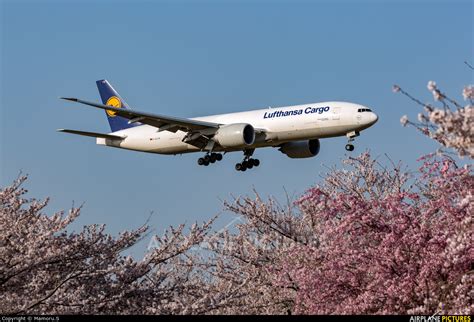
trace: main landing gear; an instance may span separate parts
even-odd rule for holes
[[[250,158],[247,160],[245,160],[240,163],[238,163],[235,165],[235,169],[238,171],[246,171],[247,169],[251,169],[255,166],[256,167],[260,165],[260,161],[257,159]]]
[[[353,131],[346,134],[346,135],[348,138],[348,142],[345,147],[346,150],[349,151],[353,151],[354,149],[354,145],[350,143],[353,142],[355,137],[359,136],[361,134],[357,131]]]
[[[245,171],[248,169],[252,169],[254,166],[257,167],[260,165],[260,160],[251,158],[252,155],[255,149],[251,149],[249,150],[244,150],[244,159],[241,163],[237,163],[234,168],[238,171]]]
[[[223,158],[222,154],[218,153],[209,153],[205,155],[205,156],[198,159],[198,164],[201,165],[207,166],[211,163],[215,163],[217,161],[221,161]]]

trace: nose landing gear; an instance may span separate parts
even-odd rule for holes
[[[354,145],[350,143],[353,142],[355,137],[359,136],[361,134],[357,131],[353,131],[346,134],[346,135],[348,138],[348,142],[345,147],[346,150],[349,151],[353,151],[354,149]]]

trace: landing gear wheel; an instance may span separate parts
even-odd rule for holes
[[[350,144],[347,144],[345,147],[346,150],[349,151],[353,151],[354,149],[354,145]]]
[[[218,153],[216,155],[216,159],[217,161],[221,161],[223,158],[222,154]]]
[[[255,164],[256,159],[249,158],[247,161],[247,167],[248,169],[252,169],[254,167],[256,163]]]
[[[204,159],[208,164],[210,161],[210,157],[211,156],[207,155],[205,157],[204,155]]]
[[[246,171],[247,167],[244,164],[244,162],[240,163],[238,163],[235,165],[235,169],[238,171]]]
[[[198,161],[198,165],[204,165],[205,161],[204,158],[199,158]]]
[[[216,154],[214,153],[212,153],[209,158],[210,163],[215,163],[217,159]]]
[[[204,161],[203,165],[206,166],[210,165],[209,164],[209,161],[204,160]]]
[[[259,166],[260,162],[258,159],[256,159],[250,158],[248,161],[249,165],[253,166],[251,167],[255,166],[255,167]]]

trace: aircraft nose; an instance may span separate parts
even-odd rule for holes
[[[378,121],[378,117],[376,113],[372,112],[371,112],[369,116],[368,114],[368,120],[370,125],[376,124],[375,123]]]

